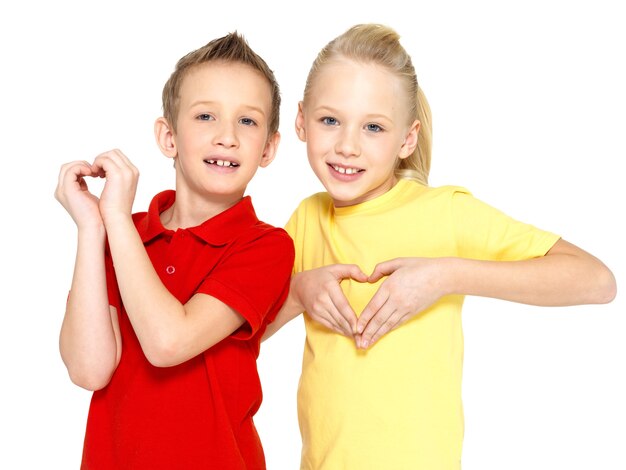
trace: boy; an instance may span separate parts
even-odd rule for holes
[[[278,130],[280,98],[278,86],[271,70],[238,33],[232,33],[182,57],[162,91],[164,116],[155,121],[155,137],[163,155],[173,159],[176,172],[176,191],[165,191],[154,197],[148,212],[130,215],[139,173],[122,152],[115,150],[99,155],[93,162],[73,162],[62,166],[55,195],[78,225],[78,243],[75,269],[60,337],[60,351],[73,383],[94,391],[89,413],[81,468],[98,469],[167,469],[180,468],[265,469],[263,450],[252,420],[262,400],[256,365],[260,341],[267,322],[273,319],[286,296],[293,263],[293,245],[286,232],[258,221],[249,197],[243,195],[258,166],[265,167],[273,160],[280,138]],[[106,177],[106,181],[100,200],[88,192],[84,177]]]

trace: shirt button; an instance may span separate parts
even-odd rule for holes
[[[175,267],[170,265],[166,267],[166,273],[171,275],[172,274],[175,272]]]

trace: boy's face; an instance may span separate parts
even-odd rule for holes
[[[382,195],[395,184],[394,170],[399,159],[408,157],[414,148],[417,141],[416,120],[411,126],[407,125],[409,113],[405,100],[401,80],[379,66],[359,63],[346,59],[325,64],[319,71],[313,83],[306,103],[300,105],[296,121],[296,128],[299,138],[307,143],[307,154],[311,167],[328,192],[337,207],[358,204]]]
[[[249,66],[238,63],[213,62],[193,67],[182,81],[176,134],[172,136],[175,151],[177,175],[176,191],[197,194],[202,198],[217,199],[228,203],[235,202],[243,196],[247,185],[259,167],[268,165],[273,158],[279,138],[278,133],[268,137],[268,129],[271,107],[271,92],[269,83],[260,73]]]

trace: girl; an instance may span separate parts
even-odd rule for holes
[[[517,221],[474,198],[465,188],[453,187],[428,188],[431,130],[430,109],[418,85],[411,60],[392,29],[379,25],[357,25],[335,39],[320,52],[311,69],[296,119],[296,133],[307,145],[309,163],[327,191],[304,199],[286,226],[295,241],[296,256],[290,296],[267,336],[304,310],[307,336],[298,399],[299,418],[303,442],[302,469],[395,469],[451,470],[460,468],[463,427],[461,392],[463,341],[460,312],[465,294],[545,306],[611,302],[617,292],[614,277],[602,262],[558,236]]]

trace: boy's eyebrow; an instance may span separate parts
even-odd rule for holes
[[[219,103],[213,101],[203,100],[199,100],[194,102],[190,105],[191,108],[195,107],[199,105],[210,105],[208,106],[219,104]],[[263,109],[257,106],[244,104],[240,106],[248,110],[255,111],[259,113],[264,116],[266,114],[263,110]]]

